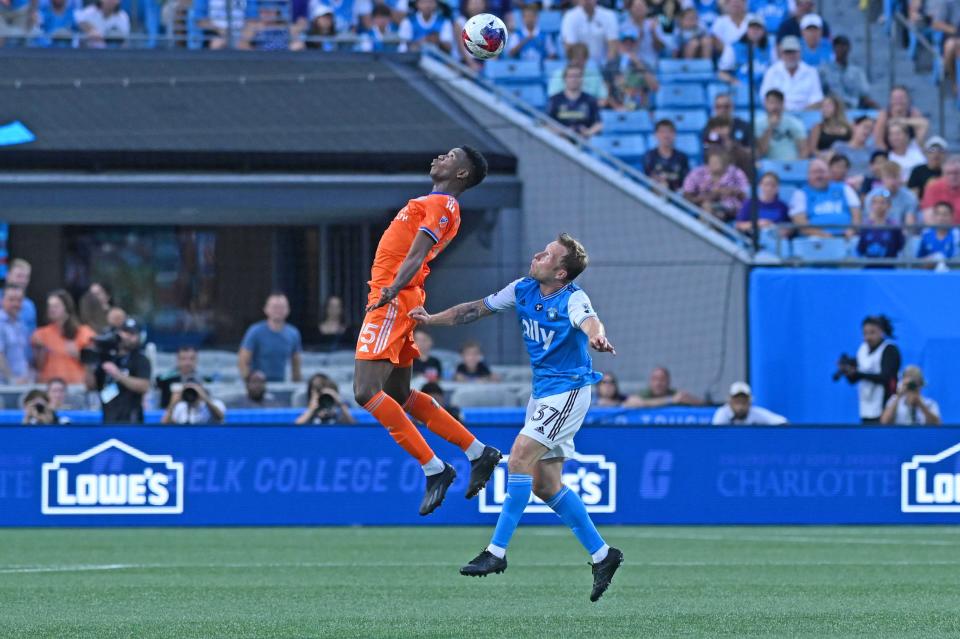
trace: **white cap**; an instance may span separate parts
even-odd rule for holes
[[[809,27],[815,27],[823,30],[823,20],[819,15],[811,13],[804,16],[801,20],[800,25],[801,29],[805,29]]]
[[[946,140],[942,137],[938,136],[931,136],[926,142],[924,146],[925,150],[929,150],[935,147],[940,147],[944,151],[948,151],[948,144]]]
[[[752,396],[751,387],[747,383],[742,381],[738,381],[733,383],[730,388],[729,394],[730,396],[743,395]]]
[[[318,0],[311,0],[308,13],[311,21],[312,21],[319,17],[333,13],[332,8]]]

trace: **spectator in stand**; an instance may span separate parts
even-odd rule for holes
[[[823,37],[823,20],[819,15],[812,13],[804,16],[801,20],[801,60],[815,69],[832,59],[833,53],[829,40]]]
[[[933,179],[941,177],[943,173],[943,166],[948,146],[946,140],[939,136],[932,136],[926,143],[925,147],[926,163],[915,167],[911,172],[907,185],[916,195],[919,199],[923,199],[927,184]]]
[[[958,45],[960,33],[960,4],[954,0],[941,0],[928,3],[927,14],[932,30],[942,34],[943,62],[943,68],[946,82],[955,89],[957,79],[955,69],[957,57]]]
[[[882,176],[881,172],[882,166],[888,162],[888,152],[881,150],[877,150],[871,155],[870,164],[867,172],[861,181],[858,192],[860,196],[866,196],[871,190],[882,186]]]
[[[337,0],[329,3],[334,11],[336,30],[339,34],[345,32],[352,33],[366,29],[370,26],[370,14],[373,8],[373,2],[369,0]],[[311,0],[312,4],[321,3],[326,5],[326,0]]]
[[[211,396],[199,381],[192,381],[180,385],[176,385],[168,406],[161,420],[163,424],[193,425],[202,424],[223,424],[226,416],[226,407],[222,401]]]
[[[917,143],[909,137],[909,133],[906,126],[902,124],[890,124],[888,128],[888,159],[900,165],[904,182],[908,180],[913,168],[925,164],[925,158]]]
[[[319,350],[325,352],[352,349],[356,342],[357,337],[354,331],[345,318],[343,299],[332,294],[324,305],[323,316],[318,325],[318,335],[316,341]]]
[[[848,158],[841,154],[833,154],[828,161],[829,173],[829,178],[831,182],[836,182],[846,184],[850,166],[850,162]]]
[[[862,424],[879,423],[884,408],[889,400],[896,392],[901,356],[898,346],[894,343],[893,326],[889,319],[883,315],[865,317],[862,323],[863,342],[858,349],[854,361],[841,360],[838,364],[837,375],[844,377],[852,384],[858,383],[859,411]]]
[[[806,235],[829,237],[838,233],[837,229],[826,230],[815,227],[821,224],[832,225],[859,225],[861,221],[861,202],[855,191],[848,185],[829,181],[829,167],[822,159],[814,159],[809,162],[807,184],[794,192],[791,200],[789,214],[794,224],[806,227],[799,231]],[[854,233],[852,228],[846,232],[852,237]]]
[[[198,359],[199,355],[196,347],[189,345],[182,345],[177,349],[175,369],[156,377],[156,386],[161,392],[159,407],[165,409],[169,406],[173,392],[172,387],[177,384],[181,385],[192,382],[199,382],[203,379],[198,372]]]
[[[406,44],[400,46],[401,51],[417,51],[425,47],[436,47],[448,54],[453,50],[453,30],[451,21],[438,12],[437,0],[416,0],[415,4],[417,11],[403,20],[398,31],[399,36]]]
[[[32,389],[25,394],[22,401],[23,413],[22,424],[27,425],[57,425],[62,423],[60,418],[56,412],[50,405],[50,399],[45,391],[38,389]],[[70,420],[66,420],[68,424]]]
[[[870,211],[871,201],[874,195],[886,191],[889,195],[890,206],[886,216],[897,225],[913,225],[917,223],[917,215],[919,208],[919,202],[917,198],[909,189],[905,188],[899,166],[893,162],[889,161],[881,166],[880,173],[882,182],[881,186],[870,191],[864,199],[864,207]]]
[[[88,346],[95,335],[92,329],[80,323],[72,297],[66,290],[59,289],[50,293],[47,300],[47,325],[33,332],[31,339],[31,344],[34,350],[38,381],[46,382],[54,378],[63,378],[70,384],[82,384],[85,378],[85,368],[81,361],[81,351]]]
[[[141,352],[142,340],[140,324],[133,317],[128,317],[118,329],[119,343],[117,356],[107,361],[102,361],[95,366],[88,367],[86,382],[88,390],[97,390],[102,404],[102,418],[104,423],[111,424],[143,423],[143,396],[150,391],[151,361]]]
[[[923,116],[919,109],[912,105],[908,91],[905,87],[897,86],[890,93],[888,107],[879,112],[874,134],[877,148],[886,150],[890,148],[889,129],[891,125],[900,125],[905,127],[910,139],[922,144],[926,138],[929,130],[929,120]]]
[[[683,184],[684,197],[724,222],[732,221],[746,199],[750,186],[746,174],[731,163],[730,155],[726,150],[719,148],[712,148],[707,152],[707,165],[698,167],[689,173]]]
[[[872,136],[874,121],[868,116],[861,116],[854,121],[851,137],[847,141],[840,139],[834,141],[830,149],[833,153],[845,155],[850,162],[850,176],[862,178],[869,171],[870,159],[875,149]]]
[[[748,81],[749,67],[749,44],[752,40],[754,46],[754,76],[756,80],[761,80],[763,75],[776,60],[776,52],[773,40],[767,33],[763,20],[754,14],[749,14],[746,19],[748,27],[745,34],[737,41],[724,47],[717,63],[719,78],[729,83],[736,85]]]
[[[79,396],[69,396],[66,381],[60,378],[52,378],[47,382],[46,391],[49,399],[50,407],[53,411],[74,410],[82,410],[86,408],[83,397]],[[61,418],[61,423],[70,422],[69,418]]]
[[[36,10],[38,5],[37,0],[6,0],[0,3],[0,47],[4,46],[7,38],[13,39],[18,44],[29,35],[34,26]]]
[[[196,0],[194,7],[197,27],[202,30],[204,39],[204,47],[212,49],[224,49],[232,46],[231,39],[237,40],[242,33],[248,20],[253,20],[257,19],[256,3],[245,0]],[[228,11],[227,5],[228,1],[232,3]]]
[[[414,330],[414,341],[421,355],[413,361],[412,368],[413,375],[421,375],[428,381],[438,381],[442,376],[442,365],[439,359],[431,354],[434,344],[432,337],[422,329],[419,328]]]
[[[304,44],[299,38],[299,33],[296,28],[282,12],[278,5],[269,3],[258,3],[257,14],[257,19],[247,22],[237,44],[237,49],[246,50],[274,51],[297,50],[303,50]]]
[[[516,26],[511,34],[507,50],[507,56],[514,59],[531,60],[541,62],[545,59],[552,59],[558,57],[551,36],[540,29],[539,24],[541,7],[539,2],[528,2],[523,5],[520,23]]]
[[[583,137],[588,138],[600,132],[603,126],[599,114],[599,105],[596,98],[582,91],[583,79],[583,70],[579,67],[568,65],[564,72],[565,88],[563,92],[551,96],[548,102],[547,111],[549,116],[570,128]]]
[[[373,8],[371,15],[371,27],[363,31],[357,47],[358,51],[371,52],[394,52],[398,50],[400,44],[389,41],[397,39],[398,25],[394,23],[394,12],[390,7],[383,4],[376,4]]]
[[[288,299],[284,293],[272,293],[267,299],[263,310],[267,319],[253,324],[245,333],[238,355],[238,367],[241,379],[246,379],[252,369],[262,370],[266,374],[268,381],[284,381],[287,360],[291,365],[292,375],[291,379],[296,382],[301,380],[301,358],[302,344],[299,330],[286,322],[290,312]]]
[[[711,34],[725,47],[731,46],[745,36],[748,30],[748,18],[745,0],[727,0],[724,8],[725,13],[716,19],[711,26]]]
[[[715,51],[719,48],[715,40],[701,24],[697,10],[691,6],[683,10],[674,31],[673,47],[676,57],[686,59],[713,59]]]
[[[163,35],[170,39],[172,46],[181,49],[186,48],[191,27],[190,22],[193,0],[169,0],[162,5],[160,16],[160,22],[163,27]]]
[[[884,188],[874,192],[870,200],[868,218],[860,230],[859,239],[856,250],[859,257],[870,258],[895,258],[903,248],[905,241],[901,228],[891,228],[897,223],[887,215],[890,209],[891,195],[889,191]]]
[[[677,390],[671,387],[671,376],[669,371],[666,367],[658,366],[651,371],[648,381],[648,388],[637,395],[628,396],[623,405],[626,408],[655,408],[673,405],[699,406],[704,404],[703,400],[687,391]]]
[[[764,75],[760,88],[760,94],[765,96],[773,89],[779,90],[784,97],[786,111],[799,111],[816,109],[823,98],[819,75],[815,69],[800,60],[800,40],[793,36],[788,36],[779,43],[779,60],[770,66]]]
[[[821,153],[830,150],[836,142],[847,142],[853,138],[853,127],[847,118],[843,102],[831,94],[822,99],[821,110],[822,120],[813,126],[807,141],[807,147],[811,153]]]
[[[712,117],[708,121],[703,133],[704,149],[704,157],[712,149],[722,149],[728,153],[733,164],[750,177],[754,171],[749,148],[736,142],[733,137],[734,133],[733,122],[730,118],[722,117]]]
[[[467,21],[477,15],[487,12],[487,0],[460,0],[460,14],[454,21],[454,33],[461,34]],[[483,67],[482,61],[475,59],[467,50],[462,37],[456,37],[456,47],[459,58],[463,64],[477,72],[481,71]],[[508,52],[511,45],[509,30],[508,31],[508,40],[506,48]],[[541,39],[546,40],[545,36],[541,36]],[[513,35],[517,34],[516,29]]]
[[[922,390],[925,385],[925,381],[922,370],[917,366],[911,365],[905,367],[896,394],[889,398],[880,419],[881,424],[912,425],[940,425],[942,421],[938,402],[922,395]]]
[[[110,329],[119,330],[125,323],[128,317],[126,311],[118,306],[114,306],[109,309],[107,313],[107,328]]]
[[[711,421],[712,425],[749,425],[753,426],[782,425],[787,423],[787,418],[761,407],[752,404],[752,390],[746,382],[740,381],[731,385],[727,403],[717,409]]]
[[[2,304],[0,302],[0,383],[19,385],[33,382],[33,373],[27,355],[29,347],[29,333],[21,315],[24,296],[23,289],[9,284],[3,288]]]
[[[599,407],[621,407],[627,397],[620,391],[617,379],[612,373],[604,373],[602,379],[598,382],[596,395],[594,396],[593,405]]]
[[[582,88],[583,92],[596,98],[601,106],[604,106],[608,98],[608,90],[599,66],[589,59],[586,45],[576,44],[567,49],[567,67],[557,69],[549,80],[547,93],[551,96],[563,92],[565,85],[565,76],[566,68],[572,66],[580,68],[583,76]]]
[[[958,247],[960,247],[960,229],[948,227],[954,223],[954,210],[950,202],[939,202],[933,207],[932,220],[936,228],[930,228],[923,232],[917,252],[917,258],[938,261],[952,259],[958,256]]]
[[[355,421],[347,405],[340,396],[338,385],[331,379],[325,375],[319,373],[312,376],[307,382],[308,402],[307,408],[294,422],[299,425],[308,424],[354,424]]]
[[[931,180],[927,185],[921,204],[923,212],[923,224],[928,225],[933,224],[933,207],[942,202],[946,202],[950,204],[953,210],[954,217],[953,224],[960,224],[960,157],[951,157],[945,163],[942,177]]]
[[[797,0],[795,13],[781,23],[777,31],[776,38],[778,42],[781,42],[787,37],[791,36],[799,38],[802,31],[801,22],[806,15],[815,13],[815,0]],[[825,38],[830,38],[830,31],[829,24],[824,21],[822,31]]]
[[[5,284],[8,285],[18,287],[23,290],[24,296],[20,313],[20,317],[30,336],[37,327],[37,314],[36,307],[33,301],[26,296],[30,283],[32,272],[32,266],[26,260],[19,258],[14,258],[10,263]],[[27,355],[32,359],[32,353]]]
[[[227,407],[235,409],[265,409],[278,408],[283,405],[277,400],[273,394],[268,392],[266,376],[262,371],[256,370],[252,370],[244,381],[245,383],[245,395],[241,398],[227,402]]]
[[[98,334],[104,331],[107,327],[107,313],[110,309],[110,296],[105,287],[100,283],[94,282],[88,288],[81,297],[79,303],[79,315],[81,323],[89,326]]]
[[[774,228],[782,224],[789,224],[791,220],[788,213],[788,206],[780,198],[779,193],[780,179],[774,172],[767,172],[761,177],[758,187],[757,214],[759,230]],[[735,227],[740,231],[748,234],[752,233],[752,199],[747,199],[737,214],[735,221]],[[783,229],[782,236],[789,235],[789,229]]]
[[[76,12],[75,18],[82,36],[81,45],[88,48],[118,47],[125,45],[130,35],[131,27],[129,15],[120,6],[119,0],[99,0]]]
[[[311,50],[332,51],[337,51],[337,44],[334,40],[337,34],[336,18],[331,8],[319,2],[311,2],[309,10],[309,20],[305,32],[306,40],[304,47]]]
[[[569,58],[570,47],[576,44],[583,44],[587,46],[589,59],[602,68],[608,63],[616,59],[619,30],[617,16],[614,11],[598,5],[596,0],[581,0],[578,4],[569,10],[563,15],[560,32],[561,40]]]
[[[640,56],[636,29],[629,27],[621,32],[618,58],[614,68],[610,69],[611,80],[609,105],[618,110],[630,111],[650,107],[651,97],[660,87],[655,74],[655,66],[649,66]]]
[[[456,369],[454,380],[460,382],[492,382],[499,381],[499,377],[493,373],[484,361],[484,356],[478,341],[469,340],[462,345],[460,350],[461,360]]]
[[[678,191],[683,185],[684,180],[689,172],[689,158],[682,152],[675,149],[676,129],[672,121],[668,119],[662,119],[655,124],[655,136],[657,140],[657,147],[648,151],[643,158],[643,171],[650,178],[672,191]]]
[[[806,131],[802,122],[794,116],[784,112],[785,101],[783,93],[778,89],[771,89],[763,95],[765,112],[755,118],[755,134],[757,138],[757,157],[780,161],[793,161],[807,156],[806,141]]]
[[[729,119],[731,123],[731,138],[738,145],[748,150],[751,144],[752,136],[749,123],[741,118],[735,117],[734,112],[734,101],[731,94],[726,92],[717,94],[714,98],[712,118],[720,117]],[[707,142],[706,130],[704,130],[703,143]]]
[[[838,35],[833,40],[833,60],[827,59],[822,62],[818,69],[824,93],[838,96],[844,103],[847,108],[866,108],[875,109],[880,107],[869,95],[870,86],[863,68],[849,63],[851,47],[850,41],[846,36]]]
[[[636,39],[636,58],[643,62],[648,69],[655,73],[659,58],[667,49],[667,45],[664,40],[662,31],[658,27],[658,19],[650,17],[648,5],[646,0],[628,0],[626,16],[620,26],[621,43],[625,34],[633,34]]]
[[[461,411],[459,407],[450,404],[446,394],[442,387],[437,382],[427,382],[421,387],[420,391],[429,396],[435,401],[455,419],[462,422]]]
[[[78,31],[73,3],[67,0],[48,0],[41,4],[37,13],[38,17],[38,27],[43,35],[38,41],[42,46],[63,47],[72,47]]]
[[[683,0],[647,0],[648,7],[650,16],[657,19],[658,23],[658,28],[666,35],[672,34],[683,8]]]

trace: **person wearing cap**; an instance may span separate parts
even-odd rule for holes
[[[945,139],[939,136],[934,136],[928,139],[924,147],[927,162],[912,169],[906,186],[911,189],[918,198],[922,200],[928,183],[932,179],[941,177],[943,173],[943,166],[948,148],[948,144]]]
[[[829,41],[823,38],[823,20],[818,14],[812,13],[804,16],[801,20],[801,60],[815,68],[819,67],[822,63],[828,61],[832,58],[833,52]]]
[[[802,30],[800,24],[803,17],[808,14],[815,13],[816,8],[815,4],[815,0],[796,0],[796,9],[794,15],[783,21],[777,29],[776,38],[778,42],[789,36],[794,36],[800,38]],[[823,20],[823,36],[829,39],[831,35],[829,24]]]
[[[819,75],[815,69],[801,60],[801,43],[797,37],[789,36],[782,40],[779,46],[779,59],[764,74],[759,93],[764,96],[772,89],[777,89],[782,92],[785,98],[786,111],[800,111],[818,108],[823,96]]]
[[[731,385],[727,403],[719,407],[714,414],[711,423],[715,425],[746,425],[755,426],[782,425],[787,423],[786,418],[767,409],[753,405],[751,388],[746,382],[738,381]]]
[[[150,388],[151,365],[149,360],[141,351],[141,325],[132,317],[127,317],[117,331],[118,338],[116,355],[110,359],[87,368],[86,383],[88,389],[98,391],[102,406],[104,424],[143,423],[143,398]]]
[[[860,231],[856,252],[859,257],[868,258],[895,258],[903,248],[905,242],[903,231],[895,226],[896,222],[888,216],[891,206],[891,192],[884,188],[875,191],[872,195],[867,219]]]
[[[736,84],[748,81],[749,65],[749,45],[751,41],[754,46],[754,62],[753,66],[755,79],[760,80],[765,72],[776,59],[776,53],[773,43],[767,32],[763,20],[755,14],[748,14],[746,18],[747,28],[743,36],[733,43],[725,46],[717,63],[719,78],[729,83]]]
[[[869,96],[870,86],[863,68],[849,62],[851,48],[850,39],[843,35],[837,35],[832,41],[833,53],[833,59],[827,58],[820,63],[818,69],[824,93],[837,95],[844,103],[847,108],[867,108],[874,109],[879,108],[879,104]]]
[[[882,186],[872,189],[864,199],[864,205],[868,212],[871,208],[871,201],[875,195],[883,191],[889,193],[890,207],[886,216],[895,224],[911,226],[917,223],[917,214],[919,210],[919,200],[911,191],[903,186],[902,174],[899,165],[892,161],[888,161],[880,168],[880,174]]]
[[[948,202],[953,208],[954,217],[953,224],[960,224],[960,157],[953,156],[947,159],[944,165],[942,177],[933,179],[928,183],[921,201],[921,208],[923,212],[923,223],[927,225],[933,224],[933,208],[940,202]]]
[[[740,40],[747,33],[748,25],[745,0],[727,0],[725,7],[725,14],[717,18],[712,24],[711,33],[723,46],[729,46]]]
[[[910,425],[940,425],[942,421],[938,402],[922,395],[922,390],[926,384],[922,370],[917,365],[909,365],[904,368],[896,394],[890,397],[880,418],[881,424]]]

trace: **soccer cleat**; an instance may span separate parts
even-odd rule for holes
[[[593,586],[590,598],[591,603],[599,600],[609,586],[615,573],[622,563],[624,558],[622,551],[611,546],[605,559],[598,563],[592,564],[593,580]]]
[[[505,558],[500,558],[489,551],[484,549],[480,554],[460,569],[460,575],[482,577],[492,573],[497,574],[504,572],[507,567],[507,562]]]
[[[475,497],[487,482],[502,458],[502,453],[496,448],[489,446],[485,446],[480,456],[471,462],[471,470],[469,483],[465,496],[468,499]]]
[[[440,506],[446,494],[447,490],[456,478],[456,471],[451,465],[444,463],[444,470],[439,473],[427,476],[425,493],[419,509],[419,513],[422,517],[431,513]]]

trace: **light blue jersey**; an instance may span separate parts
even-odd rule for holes
[[[588,336],[579,328],[583,322],[596,314],[586,293],[573,282],[546,297],[541,295],[539,282],[528,277],[513,282],[498,292],[485,298],[484,304],[495,313],[515,307],[533,370],[533,398],[539,399],[595,384],[601,379],[602,375],[592,369]]]

